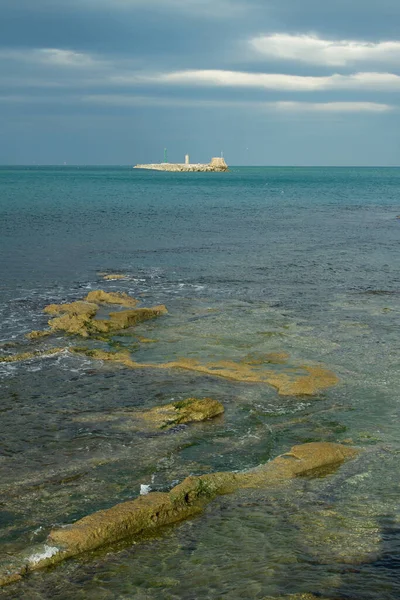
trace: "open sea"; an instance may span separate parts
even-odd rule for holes
[[[57,354],[0,364],[0,563],[45,540],[50,530],[139,495],[141,484],[166,492],[190,474],[247,470],[286,452],[294,445],[312,441],[338,442],[361,448],[360,456],[327,476],[298,478],[280,490],[244,490],[214,499],[200,516],[162,530],[152,538],[130,541],[38,571],[0,590],[0,599],[67,600],[263,600],[271,598],[322,598],[334,600],[399,600],[400,594],[400,241],[400,170],[396,168],[294,168],[232,167],[228,173],[169,173],[134,170],[128,167],[0,167],[0,356],[62,348]],[[287,365],[267,365],[274,369],[320,366],[337,374],[338,383],[311,396],[282,396],[271,385],[238,381],[181,369],[133,369],[69,352],[68,347],[87,345],[129,352],[138,363],[167,363],[182,357],[201,362],[260,360],[271,353],[287,353]],[[86,340],[60,333],[30,341],[25,334],[47,328],[46,304],[76,301],[97,289],[127,293],[140,300],[143,308],[165,303],[169,314],[141,324],[108,341]],[[146,409],[191,397],[213,397],[225,406],[224,416],[151,434],[134,430],[110,417],[116,412]],[[104,280],[104,274],[124,274],[122,280]]]

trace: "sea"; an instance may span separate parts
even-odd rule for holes
[[[135,170],[130,167],[0,167],[0,561],[5,562],[46,540],[48,533],[94,512],[137,497],[143,485],[154,491],[168,491],[188,476],[223,471],[241,471],[263,464],[297,445],[310,442],[337,442],[359,448],[359,456],[332,472],[295,479],[281,488],[244,490],[214,499],[201,514],[142,539],[131,539],[36,572],[0,590],[0,599],[264,600],[268,599],[399,600],[400,592],[400,168],[323,168],[231,167],[227,173],[173,173]],[[283,395],[266,383],[237,381],[189,370],[132,368],[68,351],[68,347],[92,345],[111,351],[127,351],[136,363],[165,363],[184,358],[207,364],[223,361],[263,363],[269,355],[286,355],[286,364],[268,364],[273,370],[318,366],[335,373],[339,383],[310,395]],[[48,328],[45,305],[76,301],[99,289],[130,294],[145,307],[164,304],[169,313],[106,340],[88,340],[58,332],[45,338],[27,339],[29,332]],[[151,433],[133,429],[112,415],[144,410],[193,397],[211,397],[224,404],[224,416]],[[28,352],[37,354],[12,363],[1,359]],[[124,275],[121,279],[104,279],[111,274]],[[54,347],[61,350],[52,356],[45,353]]]

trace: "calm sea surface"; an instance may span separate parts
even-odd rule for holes
[[[141,300],[143,306],[166,304],[170,313],[111,341],[114,349],[128,348],[136,362],[167,362],[182,356],[200,361],[239,360],[279,352],[289,353],[289,365],[322,365],[337,374],[340,383],[312,397],[280,396],[271,386],[230,381],[185,370],[131,370],[65,352],[52,357],[0,364],[0,562],[46,539],[49,530],[138,495],[142,483],[164,492],[191,474],[251,468],[288,450],[292,445],[312,441],[344,442],[362,448],[361,456],[327,477],[298,479],[281,491],[248,490],[214,500],[201,516],[173,527],[141,543],[129,543],[42,571],[0,591],[0,598],[53,599],[225,600],[278,598],[303,593],[339,600],[398,600],[400,596],[400,218],[400,168],[232,168],[228,174],[139,172],[129,168],[0,168],[0,173],[0,356],[83,344],[81,340],[59,334],[36,341],[26,340],[26,333],[47,327],[44,305],[81,299],[91,290],[124,291]],[[193,396],[218,398],[226,408],[222,418],[153,435],[139,433],[102,418],[116,411],[147,408]],[[126,274],[124,281],[104,281],[102,273]],[[158,342],[141,344],[138,335]]]

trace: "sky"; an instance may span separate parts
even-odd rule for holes
[[[162,162],[165,146],[170,162],[182,162],[188,152],[192,162],[206,162],[223,152],[229,165],[362,166],[400,166],[400,1],[391,0],[217,0],[0,0],[0,164],[132,165],[137,163]]]

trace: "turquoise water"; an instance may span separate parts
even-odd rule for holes
[[[206,361],[233,360],[275,352],[288,352],[291,365],[322,365],[339,376],[339,384],[310,397],[279,396],[271,386],[230,381],[188,371],[132,370],[64,352],[53,357],[0,364],[0,558],[9,556],[45,539],[50,529],[138,495],[141,483],[164,492],[190,474],[249,468],[273,458],[297,443],[312,441],[343,441],[363,448],[360,458],[326,478],[298,480],[285,490],[240,492],[214,501],[200,517],[174,527],[141,544],[130,543],[44,571],[0,591],[0,598],[27,598],[260,599],[306,592],[334,599],[396,599],[400,597],[398,549],[400,544],[399,483],[399,405],[400,219],[400,168],[231,168],[230,173],[188,174],[136,171],[129,168],[0,168],[1,355],[82,344],[80,340],[58,334],[35,342],[24,338],[29,331],[47,327],[44,305],[80,299],[93,289],[128,292],[147,306],[166,304],[169,315],[139,326],[132,334],[113,341],[129,349],[137,362],[166,362],[182,357]],[[144,435],[96,417],[122,410],[151,407],[191,396],[213,396],[225,405],[225,416],[212,421],[177,428],[170,433]],[[101,273],[124,273],[125,280],[104,281]],[[137,335],[158,340],[152,344],[139,344]]]

